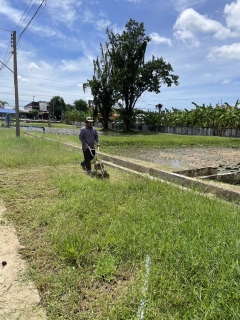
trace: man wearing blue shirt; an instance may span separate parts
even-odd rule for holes
[[[79,138],[82,143],[82,148],[84,157],[84,161],[82,162],[81,163],[82,168],[87,171],[87,173],[91,175],[92,174],[91,167],[91,161],[95,155],[95,141],[99,147],[100,146],[100,142],[99,140],[97,131],[93,125],[93,121],[91,117],[87,117],[85,123],[87,124],[80,130],[79,137]]]

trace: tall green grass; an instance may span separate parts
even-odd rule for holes
[[[49,141],[37,148],[35,140],[26,136],[16,142],[14,156],[20,167],[11,167],[7,176],[1,177],[1,196],[5,201],[9,210],[9,216],[14,222],[25,248],[22,253],[29,262],[29,271],[38,288],[49,319],[139,319],[139,309],[144,313],[144,319],[239,319],[239,281],[240,277],[239,256],[240,248],[239,225],[239,208],[235,205],[206,197],[193,191],[186,191],[159,181],[153,181],[109,168],[110,180],[90,179],[76,165],[77,152],[67,150],[57,143],[58,148],[54,150],[55,143]],[[38,155],[37,170],[30,160],[22,161],[21,151],[24,143]],[[62,160],[52,162],[52,148]],[[148,270],[146,270],[146,260],[149,256]],[[25,158],[31,157],[25,153]]]
[[[43,140],[39,138],[32,138],[22,133],[20,138],[16,138],[14,129],[5,129],[1,128],[0,131],[0,148],[1,152],[0,161],[0,168],[17,167],[37,167],[45,164],[54,165],[63,163],[67,163],[70,161],[74,161],[76,162],[79,158],[80,151],[78,152],[73,150],[69,147],[60,143],[53,143],[47,140]]]

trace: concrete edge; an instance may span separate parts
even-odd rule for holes
[[[169,172],[164,170],[155,168],[134,162],[132,158],[130,163],[130,161],[116,156],[110,155],[100,152],[98,152],[99,155],[104,164],[109,165],[114,164],[117,168],[122,170],[127,169],[133,172],[145,174],[149,176],[154,177],[188,188],[195,188],[197,192],[207,193],[211,194],[219,198],[229,201],[233,202],[240,203],[240,193],[228,189],[216,184],[212,181],[208,180],[203,181],[195,178],[185,176],[178,173]],[[52,141],[61,143],[72,148],[82,150],[81,146],[78,146],[48,138],[46,138],[29,133],[25,134],[41,138]]]
[[[230,190],[223,188],[223,186],[218,186],[212,181],[203,181],[198,179],[185,176],[177,173],[169,172],[163,170],[150,167],[139,164],[123,159],[113,156],[101,153],[99,153],[103,162],[107,165],[112,163],[118,166],[118,168],[126,169],[126,168],[139,173],[139,172],[156,178],[189,188],[194,188],[198,191],[204,193],[209,193],[225,200],[240,203],[240,193]]]

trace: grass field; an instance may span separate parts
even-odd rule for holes
[[[106,180],[91,179],[82,172],[79,163],[82,157],[81,153],[55,142],[29,137],[23,134],[16,139],[14,131],[1,129],[0,134],[0,186],[1,196],[8,209],[8,218],[13,221],[22,244],[25,248],[22,253],[29,266],[29,275],[35,283],[41,295],[41,303],[47,311],[48,319],[90,320],[97,319],[148,319],[240,319],[240,302],[239,284],[240,274],[239,257],[240,247],[239,224],[239,208],[234,204],[220,201],[158,181],[154,181],[109,168],[110,179]],[[125,136],[102,136],[104,151],[132,147],[160,147],[194,145],[220,145],[237,146],[237,139],[191,137],[164,135],[141,135]],[[72,141],[78,137],[70,136],[58,138]]]
[[[240,144],[240,140],[237,138],[227,138],[216,136],[198,136],[182,135],[155,133],[148,133],[150,132],[140,133],[135,132],[127,133],[122,133],[116,132],[111,130],[107,131],[97,128],[102,145],[105,151],[111,153],[120,153],[121,155],[121,150],[125,149],[134,148],[136,149],[141,148],[171,148],[196,147],[226,147],[239,148]],[[78,134],[77,136],[74,132],[73,135],[58,135],[46,133],[45,132],[44,136],[56,139],[60,141],[69,142],[75,142],[79,144]],[[60,124],[53,124],[52,128],[61,129],[67,129],[76,131],[81,129],[75,126]],[[41,132],[35,134],[42,136]]]

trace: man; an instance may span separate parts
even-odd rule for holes
[[[95,154],[95,141],[99,147],[100,146],[100,142],[98,136],[97,130],[93,126],[93,121],[91,117],[87,117],[85,123],[87,124],[80,130],[79,137],[79,138],[82,143],[82,148],[84,157],[84,161],[82,162],[81,163],[82,168],[87,171],[88,174],[92,175],[91,166],[91,161],[93,158]]]

